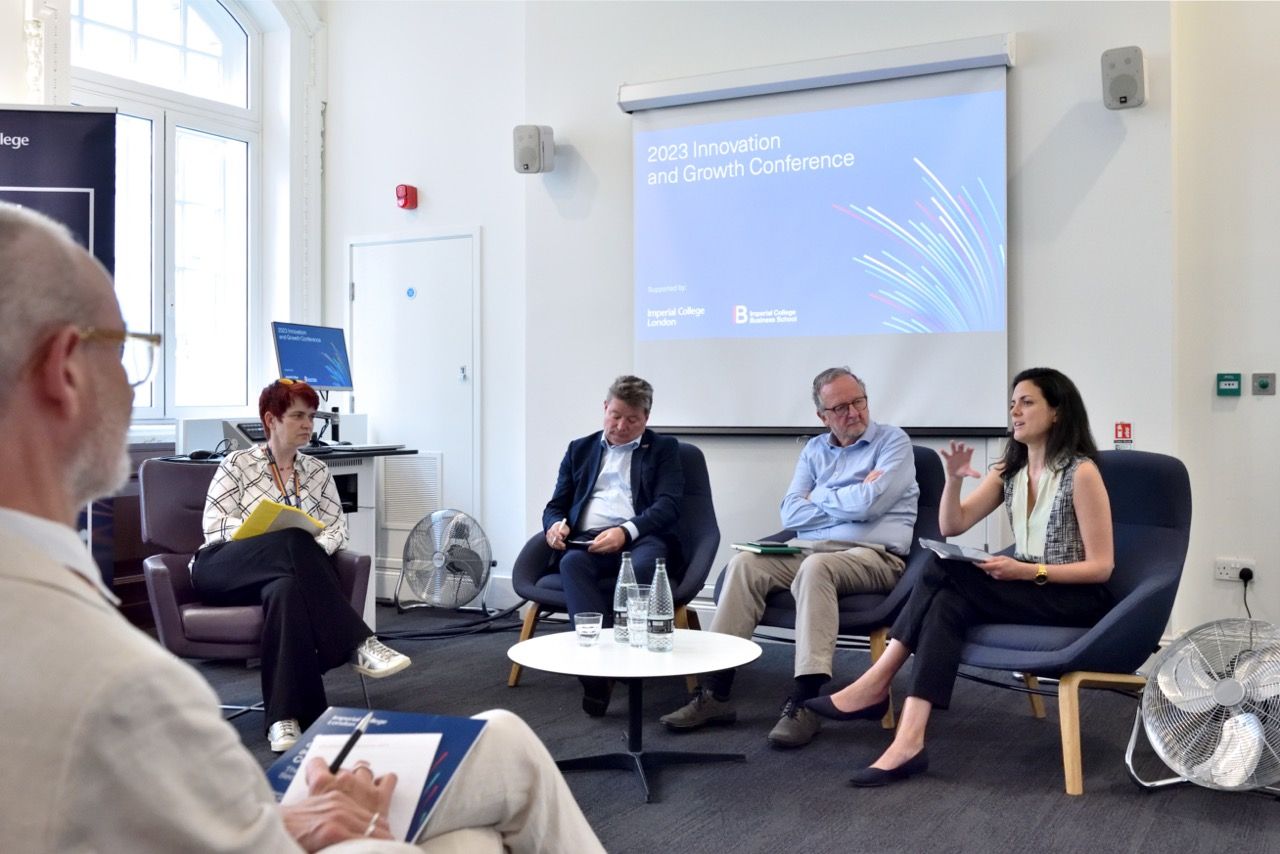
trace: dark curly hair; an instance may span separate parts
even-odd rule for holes
[[[1024,370],[1015,376],[1010,386],[1011,390],[1023,381],[1030,381],[1038,387],[1048,405],[1056,409],[1057,417],[1050,430],[1046,443],[1046,464],[1052,467],[1060,467],[1076,456],[1083,456],[1096,461],[1098,451],[1092,435],[1085,406],[1077,387],[1066,375],[1054,369],[1039,367]],[[1014,439],[1011,433],[1002,460],[1002,479],[1008,480],[1026,466],[1028,455],[1026,445]]]

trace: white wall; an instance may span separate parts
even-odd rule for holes
[[[1071,374],[1083,388],[1101,438],[1117,420],[1134,422],[1139,447],[1174,452],[1174,325],[1169,6],[1156,3],[449,3],[325,3],[330,49],[326,150],[326,318],[341,320],[345,240],[350,236],[418,228],[478,225],[484,227],[484,523],[496,545],[501,575],[537,521],[566,441],[597,426],[603,392],[611,378],[631,367],[630,119],[615,104],[617,85],[1002,32],[1018,33],[1018,65],[1009,78],[1011,365],[1051,364]],[[789,439],[704,439],[726,540],[772,530],[778,494],[794,462],[796,443]],[[1123,43],[1142,45],[1150,67],[1150,103],[1140,111],[1108,112],[1100,105],[1099,54]],[[522,177],[510,172],[509,127],[520,122],[551,124],[559,141],[554,173]],[[416,215],[398,211],[390,204],[389,187],[403,181],[420,184],[425,204]],[[661,423],[662,390],[658,388],[654,420]]]
[[[1009,77],[1011,367],[1049,364],[1070,373],[1085,393],[1099,438],[1109,438],[1114,420],[1133,422],[1141,449],[1173,451],[1173,303],[1168,6],[1148,3],[639,3],[531,3],[525,44],[529,119],[555,126],[558,169],[533,180],[527,199],[528,350],[526,372],[528,405],[526,528],[534,529],[566,440],[596,426],[603,391],[612,377],[631,366],[630,120],[615,107],[617,85],[1004,32],[1017,32],[1018,64]],[[777,529],[777,500],[790,475],[798,447],[792,439],[695,439],[707,451],[724,539],[739,539]],[[1141,44],[1150,64],[1150,102],[1142,109],[1112,113],[1102,107],[1098,57],[1105,48]],[[654,422],[662,422],[661,388],[656,390]],[[876,396],[892,395],[869,377]]]
[[[1280,29],[1280,6],[1242,3],[338,3],[322,4],[330,41],[326,148],[325,323],[345,319],[345,242],[350,236],[479,225],[484,229],[483,521],[496,546],[502,575],[539,516],[566,440],[596,426],[602,392],[612,376],[630,367],[629,119],[614,106],[618,84],[1003,32],[1018,33],[1018,64],[1009,77],[1011,365],[1050,364],[1069,372],[1083,388],[1104,447],[1113,421],[1133,421],[1139,448],[1176,453],[1191,469],[1196,508],[1191,550],[1171,630],[1242,612],[1239,587],[1210,580],[1213,556],[1252,557],[1259,563],[1253,614],[1278,621],[1279,531],[1270,518],[1280,476],[1276,398],[1215,399],[1210,388],[1215,371],[1280,370],[1274,323],[1280,304],[1273,282],[1280,242],[1272,236],[1280,118],[1267,99],[1280,82],[1280,62],[1269,37]],[[707,438],[698,441],[708,453],[725,538],[770,530],[778,493],[795,457],[790,439]],[[1110,113],[1101,107],[1097,57],[1104,48],[1141,45],[1149,63],[1149,103],[1141,109]],[[552,124],[560,144],[555,173],[519,177],[510,168],[510,127],[525,122]],[[23,0],[0,0],[0,100],[20,100],[25,89],[19,58]],[[423,204],[415,214],[395,209],[390,189],[400,181],[419,185]]]
[[[1280,5],[1245,3],[1175,3],[1173,80],[1178,94],[1173,132],[1178,296],[1176,424],[1178,453],[1191,471],[1195,506],[1192,542],[1173,622],[1178,631],[1224,616],[1245,616],[1240,585],[1211,579],[1214,556],[1236,556],[1256,559],[1257,578],[1248,598],[1254,617],[1280,623],[1280,417],[1280,399],[1269,397],[1216,398],[1213,391],[1216,372],[1280,372],[1280,337],[1276,332],[1280,298],[1276,284],[1280,258],[1275,199],[1280,191],[1280,163],[1275,155],[1280,119],[1271,95],[1280,87],[1280,57],[1274,49],[1274,35],[1280,31]]]
[[[528,179],[512,168],[511,128],[524,122],[524,6],[511,3],[336,2],[318,6],[327,24],[329,51],[324,167],[325,204],[324,255],[326,290],[324,322],[342,326],[347,319],[346,246],[353,237],[423,233],[481,226],[483,422],[477,448],[483,461],[482,506],[475,511],[493,543],[499,574],[509,576],[511,561],[525,538],[524,438],[525,244],[523,198]],[[419,187],[419,209],[408,212],[395,207],[394,187],[402,182]],[[393,379],[407,396],[429,393],[414,384],[411,369]]]

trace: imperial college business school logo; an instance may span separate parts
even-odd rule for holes
[[[738,325],[748,323],[748,308],[744,305],[733,305],[733,324]]]

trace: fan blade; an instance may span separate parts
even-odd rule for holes
[[[1232,717],[1224,723],[1220,740],[1212,756],[1207,760],[1192,768],[1190,776],[1194,779],[1206,780],[1213,785],[1230,789],[1240,788],[1249,783],[1260,758],[1265,742],[1263,727],[1257,716],[1250,712]]]
[[[1193,713],[1205,712],[1215,707],[1216,703],[1213,696],[1213,689],[1217,680],[1210,674],[1206,672],[1189,656],[1175,655],[1164,662],[1157,673],[1157,683],[1166,698],[1181,710]]]
[[[1272,648],[1250,658],[1247,663],[1243,663],[1237,667],[1236,676],[1245,686],[1247,697],[1254,702],[1263,702],[1280,696],[1280,649]]]

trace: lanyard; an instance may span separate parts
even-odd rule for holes
[[[280,469],[269,447],[267,447],[266,452],[272,471],[273,480],[280,491],[283,501],[288,506],[294,506],[290,500],[284,482],[280,473]],[[296,457],[293,472],[294,495],[297,502],[297,507],[301,510],[301,500],[296,461]]]

